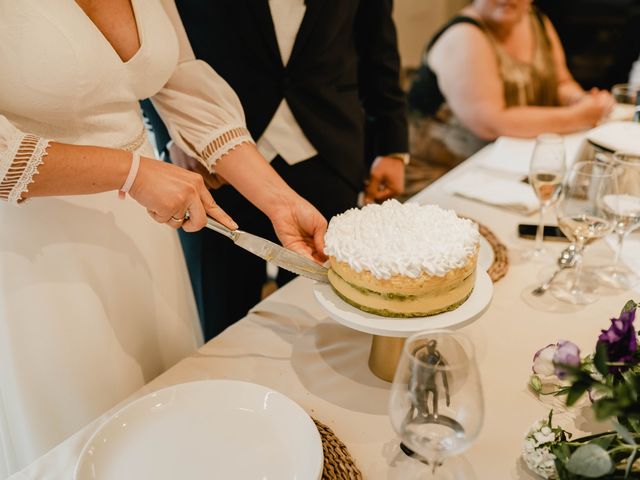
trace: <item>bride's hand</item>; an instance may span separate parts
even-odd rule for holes
[[[153,219],[176,229],[181,227],[186,231],[191,232],[199,230],[205,226],[208,215],[228,227],[234,230],[238,228],[237,224],[216,203],[206,187],[201,175],[164,162],[142,157],[137,177],[129,193],[139,203],[145,207]]]
[[[287,248],[321,263],[328,258],[324,253],[324,237],[327,227],[327,222],[317,209],[301,197],[297,196],[273,212],[270,217],[277,235],[283,245]]]

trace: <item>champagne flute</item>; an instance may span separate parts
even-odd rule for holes
[[[603,183],[603,210],[613,224],[613,230],[617,236],[617,243],[613,265],[603,270],[601,275],[607,283],[617,288],[628,289],[640,282],[640,278],[632,272],[620,265],[621,254],[626,237],[640,226],[640,154],[616,152],[613,156],[612,165],[612,176]]]
[[[543,134],[537,137],[530,164],[529,175],[529,181],[540,202],[540,217],[536,235],[534,250],[529,254],[530,258],[535,259],[550,258],[545,253],[543,241],[544,215],[547,209],[559,197],[566,167],[564,142],[562,136],[555,134]]]
[[[584,279],[582,264],[582,252],[587,242],[602,237],[611,231],[613,224],[605,215],[603,205],[605,184],[612,181],[613,171],[609,165],[596,161],[577,162],[570,171],[563,188],[563,194],[557,205],[558,224],[562,231],[576,246],[577,251],[579,252],[574,273],[567,276],[567,281],[563,284],[556,283],[551,289],[552,294],[558,299],[574,304],[587,304],[596,301],[598,297],[593,290],[594,285]]]
[[[432,478],[443,479],[454,478],[455,472],[442,463],[446,457],[458,454],[466,450],[479,434],[483,422],[484,406],[480,380],[475,361],[473,344],[467,337],[458,332],[443,330],[418,332],[406,340],[391,388],[390,407],[390,419],[395,430],[401,438],[403,451],[420,456],[427,465],[419,478]]]

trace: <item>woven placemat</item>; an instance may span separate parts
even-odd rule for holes
[[[319,421],[313,418],[321,437],[324,457],[324,467],[322,480],[362,480],[363,476],[357,467],[347,448],[342,441],[339,440],[331,429]]]
[[[506,275],[509,267],[509,263],[506,246],[500,242],[493,232],[489,228],[474,220],[478,225],[480,234],[486,239],[491,246],[494,253],[494,260],[487,272],[494,283],[496,282]]]

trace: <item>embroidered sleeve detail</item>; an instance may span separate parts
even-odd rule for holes
[[[243,127],[238,127],[227,131],[219,135],[211,141],[199,152],[202,159],[206,160],[210,167],[210,170],[214,168],[216,162],[222,157],[238,146],[245,143],[254,143],[254,142],[248,130]]]
[[[39,167],[42,163],[49,145],[49,141],[31,134],[19,134],[9,140],[7,149],[0,153],[0,199],[5,200],[13,204],[17,204],[23,200],[22,196],[28,191],[28,186],[33,182]]]

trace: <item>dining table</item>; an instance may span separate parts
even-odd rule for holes
[[[314,297],[312,280],[299,277],[261,301],[242,319],[60,444],[21,471],[11,476],[12,480],[35,479],[71,479],[82,448],[95,431],[115,412],[136,398],[171,385],[207,379],[233,379],[255,383],[277,390],[297,403],[313,418],[328,426],[344,444],[364,478],[372,480],[402,478],[402,470],[411,461],[399,448],[400,441],[390,422],[389,407],[391,384],[373,374],[368,364],[372,335],[351,329],[333,320]],[[506,275],[494,283],[491,301],[481,315],[459,328],[474,344],[484,401],[484,419],[480,434],[467,450],[445,462],[453,462],[463,473],[457,478],[486,480],[529,479],[539,478],[528,470],[521,456],[524,437],[533,423],[548,416],[551,408],[556,422],[577,435],[607,427],[595,421],[586,401],[568,409],[558,397],[536,395],[529,387],[533,356],[536,351],[559,340],[570,340],[579,346],[583,354],[592,352],[601,329],[607,329],[611,319],[636,292],[603,289],[597,302],[586,305],[575,305],[554,300],[548,293],[537,301],[528,300],[527,293],[551,272],[558,256],[567,243],[547,241],[548,259],[540,263],[528,260],[524,253],[533,247],[533,241],[518,237],[518,223],[537,223],[536,214],[527,215],[450,193],[447,185],[469,172],[487,170],[486,162],[495,146],[491,143],[409,200],[423,204],[435,204],[472,219],[490,229],[506,248],[510,266]],[[584,256],[587,269],[610,265],[614,255],[607,242],[599,240],[589,245]],[[548,223],[555,223],[553,209],[549,209]]]

